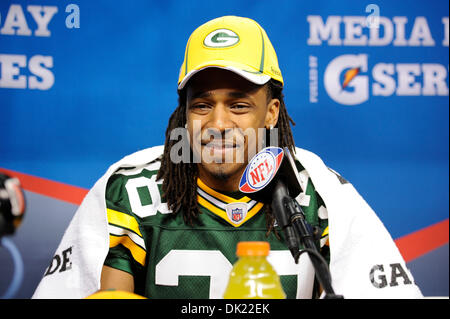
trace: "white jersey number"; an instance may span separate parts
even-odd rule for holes
[[[156,179],[156,175],[154,175],[150,178],[144,177],[133,178],[128,180],[125,186],[127,191],[131,208],[134,213],[141,218],[155,215],[158,211],[163,214],[171,213],[170,212],[167,207],[167,203],[162,203],[160,194],[157,184]],[[147,188],[152,200],[152,204],[143,205],[137,189],[143,187]],[[162,183],[161,181],[158,183]]]
[[[210,276],[210,284],[209,299],[218,299],[222,298],[225,291],[232,265],[220,251],[216,250],[171,250],[156,266],[155,282],[157,285],[174,286],[178,286],[178,276]],[[314,270],[309,258],[306,254],[302,254],[298,264],[295,263],[289,251],[271,251],[268,257],[268,260],[280,276],[287,275],[297,275],[297,298],[311,298],[314,278]]]

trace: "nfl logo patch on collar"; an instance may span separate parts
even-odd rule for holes
[[[227,216],[230,221],[235,224],[238,224],[242,222],[245,218],[247,214],[248,210],[248,208],[247,203],[243,202],[233,202],[235,203],[230,203],[226,205],[226,210]]]

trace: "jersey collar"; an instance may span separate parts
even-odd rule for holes
[[[239,227],[261,210],[264,204],[255,201],[246,196],[243,196],[239,198],[235,198],[220,192],[214,190],[208,186],[199,178],[197,180],[197,199],[199,204],[216,215],[220,217],[234,227]]]

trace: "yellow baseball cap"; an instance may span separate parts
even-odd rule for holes
[[[214,19],[198,27],[191,35],[187,43],[185,52],[184,61],[181,67],[178,82],[178,89],[181,90],[192,76],[203,69],[211,67],[217,67],[232,71],[252,82],[261,85],[266,83],[272,78],[284,84],[281,72],[279,68],[276,53],[264,29],[255,21],[248,18],[233,16],[225,16]]]

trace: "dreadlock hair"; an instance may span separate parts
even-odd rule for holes
[[[186,88],[178,91],[178,106],[170,117],[166,133],[164,152],[162,156],[160,169],[157,175],[157,180],[163,179],[162,187],[163,197],[166,201],[169,209],[176,213],[181,210],[186,224],[192,225],[200,213],[197,200],[197,183],[198,171],[197,164],[193,162],[193,156],[191,151],[189,162],[174,163],[170,157],[172,146],[180,141],[170,139],[171,131],[176,128],[184,127],[186,123]],[[278,99],[280,102],[278,122],[275,126],[278,130],[278,146],[283,148],[287,146],[291,153],[295,153],[295,146],[290,124],[296,125],[288,114],[284,102],[283,85],[278,81],[272,79],[266,84],[268,102],[272,99]],[[268,230],[267,235],[272,230],[275,221],[270,205],[266,206],[266,222]]]

